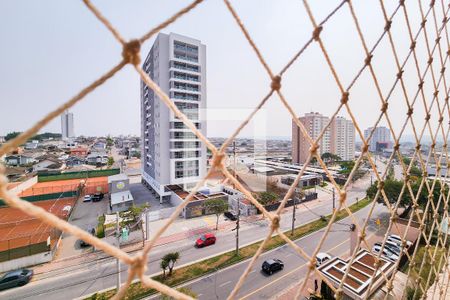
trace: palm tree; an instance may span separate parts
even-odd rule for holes
[[[168,261],[163,258],[160,263],[160,266],[163,271],[163,278],[167,277],[166,276],[166,271],[169,265],[169,261]]]
[[[179,252],[172,252],[167,254],[162,258],[162,262],[165,261],[167,262],[167,265],[169,269],[169,276],[171,275],[174,267],[175,263],[179,260],[180,256]]]

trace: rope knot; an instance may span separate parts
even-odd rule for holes
[[[386,23],[385,27],[384,28],[385,31],[389,31],[391,27],[392,23],[392,20],[388,20]]]
[[[225,155],[224,153],[215,153],[217,154],[213,155],[212,163],[212,167],[215,168],[220,169]]]
[[[443,121],[443,117],[441,116],[438,121],[440,123],[444,122]]]
[[[342,95],[341,99],[341,103],[345,105],[348,101],[349,97],[349,92],[344,92]]]
[[[373,55],[371,54],[367,56],[364,61],[366,66],[370,65],[371,63],[371,59],[372,61]]]
[[[344,190],[343,189],[340,193],[340,197],[339,201],[343,204],[345,202],[346,198],[346,191]]]
[[[271,85],[271,89],[276,90],[274,91],[278,91],[281,87],[281,77],[280,75],[276,75],[272,80]]]
[[[368,151],[368,147],[367,143],[365,143],[362,148],[362,153],[366,153]]]
[[[427,65],[431,65],[433,61],[433,57],[430,57],[427,62],[429,64]]]
[[[394,148],[393,146],[394,151],[398,151],[400,146],[401,145],[397,142],[394,146]]]
[[[323,28],[322,26],[319,26],[315,28],[313,32],[312,36],[315,41],[318,41],[319,40],[320,34]]]
[[[442,68],[440,72],[442,74],[444,74],[446,69],[447,68],[443,67]]]
[[[382,106],[381,110],[384,114],[387,110],[388,108],[388,103],[386,102],[384,102]]]
[[[416,41],[412,41],[411,45],[410,46],[410,50],[414,50],[416,46]]]
[[[397,79],[401,79],[404,71],[402,70],[400,70],[396,75]]]
[[[418,152],[419,151],[421,147],[421,144],[417,144],[415,148]]]
[[[424,80],[420,80],[422,81],[418,84],[419,89],[422,89],[424,84]]]
[[[317,150],[319,146],[318,147],[317,143],[315,143],[311,145],[310,149],[310,153],[312,154],[316,154]]]
[[[429,121],[431,117],[430,113],[429,115],[428,113],[425,118],[426,121]]]
[[[400,6],[404,6],[404,4],[405,0],[400,0],[399,3]]]
[[[280,225],[280,217],[278,215],[274,215],[273,218],[271,225],[273,231],[279,230],[278,229]]]
[[[133,258],[132,262],[130,265],[130,270],[135,270],[138,277],[140,277],[144,276],[144,275],[147,270],[146,261],[143,256],[141,252],[140,252],[134,257]]]
[[[125,62],[129,63],[136,66],[140,64],[140,48],[141,44],[139,40],[131,40],[123,46],[122,56]]]

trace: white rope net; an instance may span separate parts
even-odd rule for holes
[[[89,0],[82,0],[87,7],[123,47],[122,58],[117,64],[102,76],[59,107],[49,113],[33,126],[14,139],[7,142],[0,149],[0,156],[9,152],[25,142],[51,121],[108,80],[128,64],[132,65],[140,77],[173,112],[213,152],[212,166],[204,179],[197,184],[183,203],[179,205],[165,224],[145,245],[141,252],[131,255],[92,236],[79,228],[64,221],[44,210],[8,192],[4,166],[0,164],[0,196],[10,207],[14,207],[56,228],[76,236],[90,244],[129,265],[129,277],[113,298],[118,299],[123,297],[134,278],[139,278],[145,287],[152,288],[177,299],[190,299],[192,298],[145,275],[148,256],[156,242],[191,200],[196,192],[213,172],[220,171],[257,207],[271,224],[266,236],[228,297],[234,299],[272,235],[276,233],[302,257],[310,262],[306,275],[299,284],[296,299],[304,293],[308,280],[313,274],[328,282],[327,278],[316,269],[315,256],[320,250],[340,210],[344,209],[355,224],[358,235],[357,247],[351,255],[350,264],[355,260],[359,246],[365,246],[371,252],[366,236],[366,230],[376,203],[382,201],[389,210],[390,220],[382,245],[384,249],[388,231],[396,225],[397,213],[401,200],[408,195],[414,204],[407,225],[408,229],[414,220],[420,224],[420,234],[417,242],[425,245],[426,250],[421,265],[416,266],[417,246],[412,254],[406,253],[410,266],[407,276],[418,279],[427,261],[432,261],[432,266],[427,280],[416,279],[414,296],[425,297],[427,291],[435,282],[433,294],[442,297],[447,293],[448,278],[442,277],[442,281],[438,281],[439,273],[448,270],[449,247],[446,234],[442,230],[441,221],[448,219],[448,202],[450,193],[446,182],[448,165],[447,142],[449,131],[449,90],[446,79],[448,58],[450,53],[450,41],[447,27],[449,7],[445,0],[428,2],[417,0],[414,19],[410,16],[409,1],[400,0],[393,11],[388,14],[384,1],[380,0],[378,5],[383,15],[384,29],[370,46],[360,26],[360,21],[351,0],[342,0],[323,20],[318,21],[307,0],[302,1],[313,29],[310,37],[300,49],[277,74],[270,67],[230,1],[223,1],[266,72],[269,82],[267,94],[248,117],[219,148],[215,147],[177,107],[140,66],[140,46],[157,33],[201,4],[203,0],[196,0],[139,38],[127,41]],[[269,99],[279,99],[311,146],[308,158],[275,212],[268,212],[238,180],[224,166],[225,150],[259,110],[266,105]],[[279,229],[281,213],[303,174],[314,157],[338,193],[338,203],[313,254],[309,255]],[[322,76],[331,76],[335,82],[341,96],[336,101],[337,107],[328,124],[314,141],[283,94],[282,82],[283,76],[297,61],[302,60],[304,51],[316,43],[330,71]],[[383,118],[386,122],[394,141],[394,151],[387,161],[386,171],[381,175],[368,148],[373,132],[366,139],[352,110],[352,88],[360,80],[363,72],[368,72],[377,94],[380,110],[373,127],[378,126]],[[362,152],[343,187],[337,184],[318,152],[318,145],[326,130],[339,113],[345,111],[349,115],[359,137],[363,142]],[[365,59],[349,84],[345,86],[335,67],[320,34],[327,24],[341,10],[348,11],[364,52]],[[364,159],[369,163],[378,181],[378,188],[365,221],[362,227],[347,204],[347,192],[353,176]],[[394,78],[382,78],[390,83],[389,90],[383,90],[379,80],[383,75],[376,72],[371,60],[382,41],[388,44],[397,74]],[[395,160],[399,161],[403,172],[403,183],[400,195],[394,202],[389,198],[383,186],[388,170]],[[398,88],[405,112],[403,126],[395,131],[391,121],[389,106],[393,94]],[[413,159],[406,165],[400,151],[400,141],[407,127],[412,128],[416,147]],[[398,46],[391,30],[394,25],[403,26],[404,34],[408,37],[409,49],[404,57],[399,56]],[[406,298],[405,294],[395,295],[393,282],[397,268],[392,276],[382,275],[387,283],[388,295]],[[411,171],[417,165],[421,171],[419,189],[413,190]],[[439,170],[446,170],[445,174],[428,177],[427,167],[432,160]],[[431,144],[427,156],[421,152],[424,134],[431,136]],[[329,285],[338,296],[342,296],[343,285],[351,268],[348,268],[338,288]],[[404,75],[416,77],[417,86],[413,89],[405,84]],[[428,197],[426,203],[419,203],[419,196],[424,192]],[[426,49],[425,53],[417,53],[417,46],[420,42]],[[424,87],[425,80],[431,85],[432,93],[427,93]],[[426,112],[422,115],[413,113],[418,106]],[[426,120],[420,129],[416,121],[422,118]],[[414,66],[411,72],[406,73],[408,63]],[[369,290],[373,288],[375,274],[370,281]],[[406,237],[402,236],[403,245],[406,246]],[[438,150],[438,140],[443,141]],[[381,254],[372,254],[379,258]]]

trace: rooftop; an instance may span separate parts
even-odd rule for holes
[[[132,201],[134,200],[132,195],[130,191],[122,191],[124,192],[111,193],[110,195],[111,201],[111,205],[115,205]]]

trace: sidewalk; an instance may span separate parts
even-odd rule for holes
[[[215,215],[198,217],[194,219],[176,219],[157,241],[155,247],[164,245],[183,240],[193,240],[203,233],[215,231],[216,219]],[[112,257],[100,251],[83,254],[62,259],[58,259],[44,265],[38,266],[34,268],[35,274],[41,274],[52,271],[74,267],[79,267],[79,265],[104,259],[109,259]],[[330,205],[331,195],[324,191],[317,190],[319,199],[307,202],[303,205],[298,205],[296,213],[297,221],[299,215],[308,211],[316,214],[312,210],[318,207]],[[129,243],[120,248],[127,253],[138,251],[142,249],[142,232],[140,230],[130,233]],[[266,219],[261,215],[249,216],[241,219],[241,230],[251,229],[254,225],[260,225]],[[217,235],[228,233],[236,226],[236,222],[226,220],[222,215],[219,220]],[[291,227],[292,207],[289,207],[282,210],[281,229],[287,229]],[[151,233],[154,234],[167,222],[167,219],[151,222]],[[352,192],[357,192],[368,187],[361,188],[367,180],[359,180],[351,186]],[[114,236],[110,236],[103,239],[104,241],[117,246],[117,241]],[[349,200],[349,204],[355,201],[353,199]],[[301,225],[298,221],[296,226]]]

